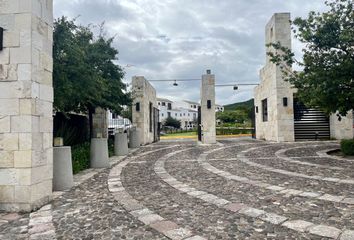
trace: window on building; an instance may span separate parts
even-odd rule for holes
[[[193,105],[191,105],[191,108],[193,108]]]
[[[164,113],[162,113],[161,116],[164,117]]]
[[[194,118],[196,118],[196,113],[193,114]]]
[[[168,114],[168,117],[171,117],[171,112],[166,113]]]
[[[197,108],[196,104],[195,106],[194,104],[194,108]]]
[[[183,117],[184,116],[187,114],[183,113]]]
[[[160,101],[159,103],[158,101],[158,105],[161,105]]]
[[[263,99],[265,100],[262,100],[262,114],[263,122],[267,122],[268,120],[268,110],[267,103],[267,99]]]
[[[112,113],[112,119],[114,119],[118,118],[118,115],[116,113]]]
[[[170,103],[169,102],[167,107],[169,111],[170,110],[172,109],[172,104]]]
[[[164,102],[160,103],[163,105],[161,106],[166,106],[166,103]]]
[[[180,117],[182,117],[182,113],[181,112]]]
[[[177,113],[175,113],[175,117],[177,117]]]
[[[190,113],[188,113],[188,116],[190,116]]]

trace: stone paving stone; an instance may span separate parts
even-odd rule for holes
[[[248,208],[244,208],[239,211],[239,213],[255,218],[260,216],[266,213],[265,211],[258,209],[250,207],[246,207]]]
[[[313,226],[308,229],[311,234],[313,234],[324,237],[332,238],[337,239],[339,236],[341,232],[339,229],[333,227],[322,225],[316,225],[314,226]]]
[[[165,220],[162,217],[156,214],[147,214],[149,215],[145,215],[138,218],[140,221],[147,225],[160,221]]]
[[[348,231],[345,231],[341,234],[340,239],[341,240],[353,240],[354,238],[354,231],[346,230]]]
[[[324,195],[319,197],[318,199],[330,201],[335,202],[340,202],[345,198],[342,196],[335,196],[327,194]]]
[[[207,240],[207,239],[200,236],[195,236],[187,238],[184,240]]]
[[[354,198],[346,198],[342,200],[343,203],[352,204],[354,205]]]
[[[265,220],[263,221],[269,222],[273,224],[278,225],[286,221],[287,219],[286,217],[271,213],[267,213],[265,214],[261,216],[260,215],[260,219]]]
[[[150,223],[150,227],[151,227],[158,231],[162,233],[166,233],[168,231],[173,230],[178,228],[178,225],[176,223],[169,221],[158,221],[151,224]]]
[[[190,230],[183,228],[178,228],[176,229],[170,230],[166,232],[165,233],[166,236],[173,240],[181,240],[191,236],[192,234]]]
[[[321,194],[316,192],[303,192],[299,194],[300,196],[307,197],[315,198],[321,196]]]
[[[22,217],[17,213],[9,213],[11,214],[7,214],[0,217],[2,220],[11,221],[17,220],[18,219]]]
[[[233,212],[237,212],[244,208],[245,208],[247,207],[243,204],[241,203],[231,203],[225,206],[224,207],[224,208]]]
[[[282,224],[282,226],[284,226],[290,229],[301,232],[304,232],[311,227],[315,225],[314,224],[306,221],[300,220],[291,220],[293,221],[288,221]]]

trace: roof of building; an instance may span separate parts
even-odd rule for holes
[[[157,102],[158,101],[162,102],[160,101],[168,102],[172,103],[173,101],[170,100],[165,98],[157,98]]]
[[[199,103],[187,100],[182,100],[185,102],[191,104],[199,105]]]

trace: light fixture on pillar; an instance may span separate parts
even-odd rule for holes
[[[233,88],[234,91],[238,90],[238,86],[236,85],[234,85]]]
[[[174,80],[173,86],[178,86],[177,80]]]
[[[288,99],[289,98],[285,97],[283,99],[283,106],[286,107],[288,106]]]
[[[208,75],[211,74],[211,70],[206,70],[206,72]]]
[[[0,29],[0,51],[4,50],[3,49],[3,34],[4,30],[1,26]]]
[[[207,100],[207,108],[210,109],[211,109],[211,100]]]

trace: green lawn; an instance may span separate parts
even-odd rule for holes
[[[163,137],[177,137],[192,136],[197,136],[197,132],[185,132],[181,133],[175,133],[163,135]]]

